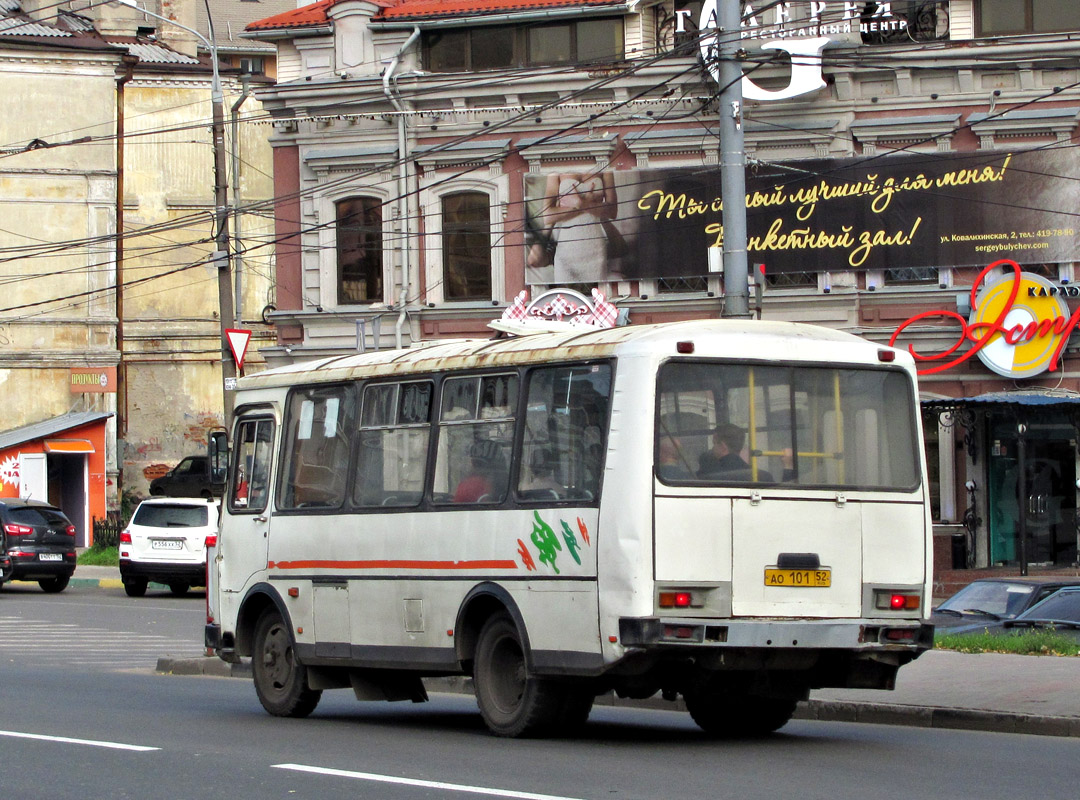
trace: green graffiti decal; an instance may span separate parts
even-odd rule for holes
[[[557,553],[562,547],[554,531],[540,516],[538,511],[534,511],[535,520],[531,537],[533,543],[537,550],[539,560],[551,566],[557,575],[561,572],[555,562]]]
[[[579,545],[570,527],[566,521],[560,520],[563,531],[563,540],[566,544],[567,550],[577,564],[581,565],[581,560],[578,554]]]

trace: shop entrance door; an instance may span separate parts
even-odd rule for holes
[[[991,564],[1018,564],[1020,560],[1018,533],[1021,496],[1026,514],[1028,564],[1068,564],[1076,561],[1077,547],[1076,506],[1076,432],[1072,425],[1060,423],[1030,424],[1025,439],[1025,471],[1022,495],[1017,491],[1018,469],[1016,424],[1012,421],[992,425],[989,465],[990,558]]]

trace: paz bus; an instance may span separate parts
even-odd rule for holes
[[[352,689],[358,699],[426,701],[425,676],[470,676],[484,723],[503,737],[567,733],[584,723],[597,696],[682,698],[695,723],[714,735],[758,735],[783,727],[812,688],[892,688],[898,669],[930,647],[931,526],[913,359],[908,354],[843,333],[795,323],[712,320],[594,330],[586,327],[506,338],[430,342],[404,350],[359,353],[274,369],[239,380],[221,532],[209,564],[205,644],[228,662],[251,656],[256,693],[269,714],[298,718],[313,712],[324,689]]]

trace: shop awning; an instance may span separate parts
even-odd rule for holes
[[[1080,410],[1080,394],[1048,390],[1034,391],[996,392],[969,397],[928,399],[921,401],[921,408],[930,411],[947,411],[959,409],[978,410],[991,410],[1033,408],[1057,408],[1061,410]]]
[[[46,453],[61,454],[85,454],[94,453],[95,449],[93,445],[89,440],[83,439],[48,439],[44,441],[44,449]]]
[[[18,446],[26,442],[49,439],[53,437],[59,437],[77,427],[88,425],[106,420],[113,416],[113,412],[73,412],[64,415],[48,419],[43,421],[0,433],[0,450]]]

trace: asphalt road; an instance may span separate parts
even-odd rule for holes
[[[49,625],[72,624],[94,635],[85,640],[70,638],[64,647],[72,660],[68,665],[53,662],[55,651],[31,647],[41,633],[0,642],[0,783],[5,797],[34,798],[349,798],[388,800],[501,797],[523,800],[672,800],[768,798],[872,798],[1075,799],[1080,740],[1072,739],[796,720],[768,739],[735,743],[706,739],[685,714],[624,708],[596,708],[582,736],[568,740],[510,741],[489,736],[470,697],[437,694],[428,704],[357,703],[347,691],[327,692],[312,718],[286,721],[264,713],[248,680],[154,674],[142,649],[129,649],[125,634],[157,636],[164,646],[189,644],[192,628],[201,630],[203,599],[152,595],[138,599],[96,589],[93,602],[76,590],[53,596],[5,589],[0,595],[0,615],[11,630],[11,619],[22,616]],[[117,636],[109,662],[78,662],[97,637]]]

